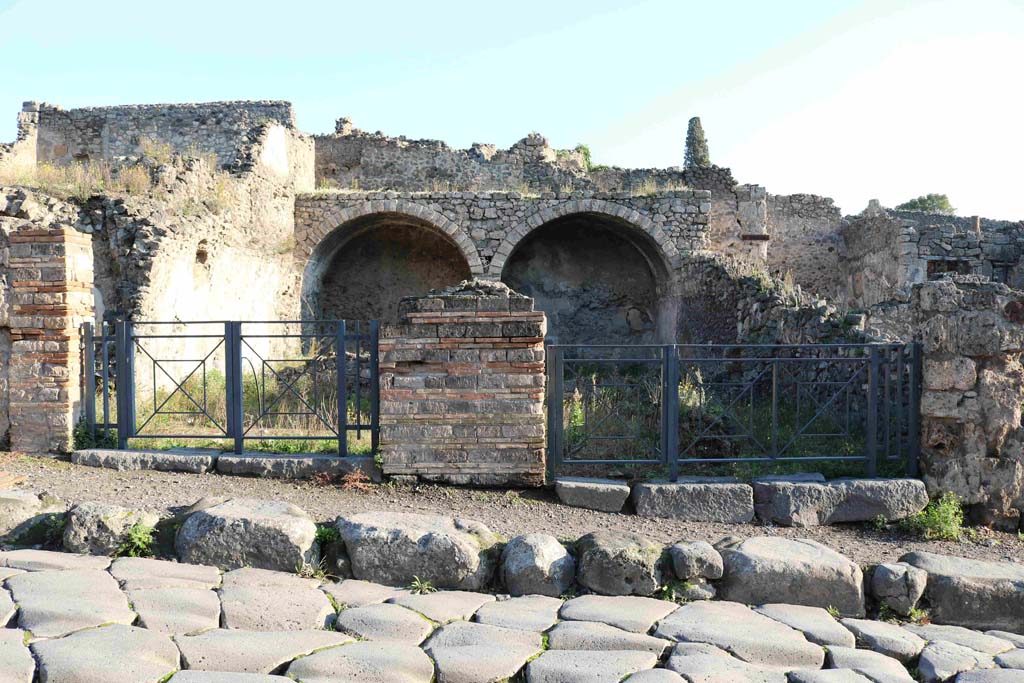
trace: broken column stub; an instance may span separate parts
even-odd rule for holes
[[[383,326],[380,343],[381,373],[381,453],[385,475],[409,475],[428,480],[477,485],[540,485],[544,483],[545,423],[543,409],[545,381],[545,314],[534,310],[533,299],[518,294],[499,282],[472,280],[423,297],[402,299],[399,324]]]

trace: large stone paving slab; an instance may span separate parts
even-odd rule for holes
[[[627,631],[599,622],[567,621],[560,623],[548,632],[548,648],[554,650],[614,650],[651,652],[660,657],[673,643],[669,641],[644,634]]]
[[[160,588],[155,589],[127,591],[127,595],[133,609],[138,615],[138,625],[153,630],[172,635],[193,633],[216,628],[220,625],[221,603],[217,593],[210,590],[187,588]]]
[[[436,622],[443,623],[456,620],[469,620],[483,604],[495,601],[494,596],[478,593],[459,591],[439,591],[434,593],[424,594],[408,594],[393,598],[391,602],[415,611]]]
[[[13,619],[17,611],[17,607],[13,601],[9,592],[0,587],[0,628],[6,627]]]
[[[947,641],[937,641],[928,644],[921,653],[917,666],[919,676],[924,683],[935,683],[948,680],[960,673],[977,669],[993,669],[996,665],[992,656]]]
[[[542,651],[543,643],[540,634],[470,622],[453,622],[438,629],[423,646],[424,650],[435,661],[438,683],[489,683],[506,680],[516,675],[529,659]]]
[[[856,643],[854,634],[837,621],[824,609],[799,605],[777,604],[768,604],[754,608],[757,612],[802,632],[809,641],[825,646],[855,647]]]
[[[842,624],[853,632],[858,641],[875,651],[897,659],[904,663],[910,663],[919,655],[926,643],[924,639],[898,625],[886,622],[857,619],[843,619]]]
[[[242,673],[273,673],[294,659],[321,649],[344,645],[353,642],[353,638],[341,633],[321,630],[274,632],[255,632],[236,630],[219,629],[191,636],[175,636],[174,640],[181,652],[183,666],[189,669],[211,671],[226,671]]]
[[[1024,648],[1012,650],[995,656],[995,663],[1002,668],[1024,670]]]
[[[860,567],[846,557],[815,541],[774,537],[756,537],[719,548],[725,564],[724,576],[718,587],[721,599],[751,604],[780,603],[813,606],[824,608],[833,607],[846,616],[863,616],[865,612],[863,578]]]
[[[31,647],[38,661],[40,681],[47,683],[136,683],[162,680],[179,668],[179,653],[172,641],[166,636],[142,628],[120,625],[112,625],[79,632],[64,638],[34,642]]]
[[[336,629],[364,640],[403,642],[418,646],[433,630],[433,624],[420,614],[399,605],[386,603],[343,609],[339,614],[335,625]]]
[[[849,669],[866,676],[876,683],[914,683],[914,679],[900,661],[877,652],[869,650],[838,647],[828,648],[827,659],[828,667],[834,669]]]
[[[65,571],[46,571],[26,573],[9,578],[6,583],[20,609],[18,617],[19,626],[32,632],[35,637],[47,638],[58,637],[82,629],[110,623],[129,624],[134,622],[136,615],[129,607],[127,599],[108,572],[97,570],[69,570]]]
[[[979,652],[995,655],[1014,649],[1014,643],[1007,639],[985,634],[958,626],[929,624],[905,624],[903,628],[928,641],[945,641],[966,647]]]
[[[258,631],[279,631],[327,628],[334,624],[335,610],[324,592],[319,589],[320,582],[313,579],[304,579],[295,575],[261,569],[245,568],[225,573],[220,593],[222,608],[222,624],[225,628]]]
[[[680,643],[674,649],[666,665],[668,669],[685,675],[687,683],[786,683],[786,674],[778,668],[759,666],[740,660],[717,647],[702,643]]]
[[[339,582],[331,582],[325,583],[320,587],[332,596],[339,605],[349,607],[359,607],[372,604],[382,603],[394,598],[410,594],[409,589],[392,587],[354,579],[350,579]]]
[[[212,566],[188,564],[147,558],[137,558],[125,557],[116,559],[110,564],[110,572],[122,585],[125,590],[174,588],[209,589],[218,587],[221,582],[221,574],[219,569]]]
[[[653,667],[657,662],[657,657],[653,653],[562,650],[558,651],[548,650],[526,666],[526,683],[617,683],[630,674]]]
[[[1024,683],[1024,675],[1019,671],[1003,669],[992,669],[990,670],[976,670],[959,674],[956,679],[956,683]]]
[[[111,563],[111,558],[31,549],[21,549],[0,552],[0,566],[29,571],[47,571],[88,569],[101,570],[107,569]]]
[[[654,624],[676,610],[678,606],[672,603],[651,598],[630,596],[609,596],[587,595],[571,599],[564,604],[560,612],[561,619],[571,620],[601,622],[621,629],[638,633],[647,633]]]
[[[928,578],[925,596],[929,603],[932,620],[936,623],[954,624],[979,629],[997,629],[1024,634],[1024,565],[1013,562],[991,562],[953,557],[924,552],[912,552],[899,559],[928,572]]]
[[[297,660],[290,665],[287,671],[288,676],[301,683],[338,683],[342,681],[357,681],[361,683],[430,683],[434,674],[434,663],[420,648],[411,645],[389,642],[362,642],[326,650]]]
[[[556,623],[559,611],[563,603],[560,599],[536,595],[530,595],[487,603],[480,607],[474,618],[478,622],[502,627],[539,632],[545,631]]]
[[[174,675],[168,683],[293,683],[288,677],[258,674],[250,674],[223,672],[181,671]]]
[[[848,669],[828,669],[824,670],[802,670],[789,673],[789,683],[874,683],[871,679],[855,671]]]
[[[744,605],[728,602],[702,602],[684,605],[659,623],[654,635],[671,640],[704,643],[718,647],[751,664],[787,668],[821,668],[825,655],[821,647],[810,642],[799,632],[781,623],[757,613]]]
[[[0,683],[32,683],[35,669],[35,662],[29,650],[23,643],[26,634],[18,629],[0,629]]]
[[[999,630],[990,630],[985,632],[985,635],[996,637],[1013,643],[1018,648],[1024,648],[1024,634],[1013,633]]]

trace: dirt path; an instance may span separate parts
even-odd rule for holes
[[[415,487],[380,485],[365,493],[308,482],[148,471],[124,472],[77,466],[68,462],[9,454],[0,456],[0,469],[28,477],[20,488],[36,491],[48,491],[69,502],[94,500],[141,508],[146,507],[169,513],[190,505],[203,496],[241,496],[290,501],[307,511],[319,522],[333,521],[337,516],[372,510],[387,510],[446,514],[480,520],[495,531],[509,537],[528,532],[546,532],[560,538],[573,539],[594,530],[623,530],[637,532],[663,543],[683,539],[716,541],[725,536],[774,535],[815,539],[863,564],[892,560],[913,549],[979,559],[1024,561],[1024,543],[1018,535],[979,529],[975,540],[959,542],[922,541],[893,530],[878,531],[867,525],[844,525],[798,529],[744,525],[682,522],[668,519],[648,519],[629,514],[600,513],[561,505],[550,490],[487,490],[429,485]]]

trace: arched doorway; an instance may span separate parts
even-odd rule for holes
[[[303,286],[303,314],[305,318],[378,320],[393,322],[398,320],[398,304],[402,297],[423,295],[432,289],[445,287],[470,277],[470,268],[466,257],[452,239],[425,220],[400,213],[374,213],[351,220],[327,235],[314,251],[307,266]]]
[[[512,288],[535,299],[537,307],[548,314],[548,341],[560,343],[647,343],[673,340],[676,316],[667,296],[669,273],[667,261],[653,240],[639,228],[619,218],[599,213],[577,213],[560,217],[543,224],[525,236],[512,251],[502,270],[502,280]]]

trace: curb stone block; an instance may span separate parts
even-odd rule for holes
[[[753,489],[749,485],[738,482],[732,478],[680,478],[679,482],[648,482],[637,484],[632,490],[632,498],[637,514],[644,517],[663,517],[695,522],[748,523],[754,518]]]
[[[555,491],[560,501],[566,505],[598,511],[614,513],[621,511],[630,494],[630,486],[624,482],[610,479],[597,479],[577,477],[560,477],[555,480]]]

